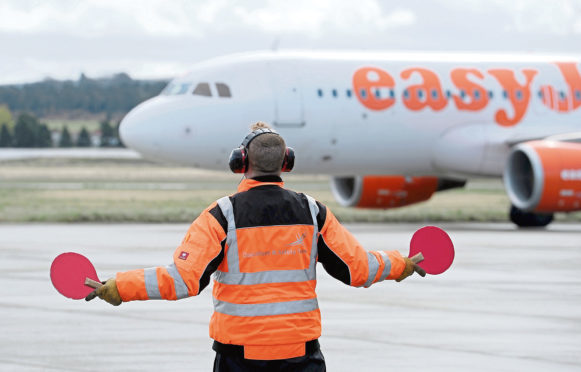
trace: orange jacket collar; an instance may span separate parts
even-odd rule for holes
[[[242,180],[242,181],[238,186],[237,192],[242,192],[247,191],[250,189],[258,186],[271,185],[275,185],[280,187],[284,187],[284,182],[264,182],[253,179],[246,179],[246,178]]]

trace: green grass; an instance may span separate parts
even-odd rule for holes
[[[139,160],[119,160],[41,159],[0,163],[0,222],[8,223],[21,222],[190,222],[205,208],[221,196],[235,192],[240,176],[222,172],[213,172],[155,164]],[[285,177],[287,187],[299,191],[306,192],[327,205],[342,222],[430,222],[453,221],[507,221],[509,201],[499,180],[476,180],[463,189],[450,190],[435,194],[429,201],[402,208],[386,210],[376,210],[345,208],[338,205],[331,194],[328,178],[323,176],[300,176],[291,174]],[[581,221],[581,212],[567,214],[556,214],[557,221]]]
[[[118,190],[105,192],[89,188],[84,190],[65,191],[61,190],[42,191],[34,190],[9,190],[0,197],[0,222],[179,222],[192,221],[205,207],[206,201],[213,198],[208,196],[194,196],[181,192],[162,193],[150,191],[128,191]]]

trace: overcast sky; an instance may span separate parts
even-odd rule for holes
[[[416,0],[396,1],[364,0],[294,0],[290,1],[248,0],[141,0],[137,1],[117,0],[0,0],[0,84],[17,83],[41,80],[47,77],[77,79],[82,72],[93,78],[125,71],[135,78],[168,78],[185,73],[195,62],[223,54],[264,49],[337,49],[464,51],[491,51],[581,55],[581,0]]]

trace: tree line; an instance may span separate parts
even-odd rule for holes
[[[19,114],[12,129],[9,124],[3,123],[0,128],[0,147],[38,148],[55,147],[89,147],[94,145],[89,131],[83,126],[77,137],[73,138],[66,125],[64,126],[55,140],[51,132],[46,124],[42,123],[33,115],[26,113]],[[119,137],[118,130],[119,124],[113,126],[108,119],[100,121],[100,133],[97,145],[101,147],[122,147],[123,145]]]
[[[119,73],[109,78],[88,78],[83,73],[77,81],[68,80],[64,81],[49,79],[36,83],[0,86],[0,104],[5,104],[12,112],[28,112],[40,117],[59,115],[70,112],[96,114],[123,114],[127,112],[139,103],[160,93],[168,81],[163,80],[156,81],[140,80],[134,80],[125,73]]]
[[[118,125],[111,125],[111,116],[121,117],[139,103],[160,93],[168,81],[133,80],[126,73],[118,73],[109,78],[92,79],[82,74],[77,81],[68,80],[64,81],[49,79],[35,83],[0,86],[0,147],[67,147],[78,146],[83,147],[92,146],[111,147],[122,146],[118,133]],[[39,117],[92,117],[97,116],[106,117],[99,125],[99,132],[91,133],[83,126],[77,136],[73,136],[66,125],[57,133],[51,133],[48,126],[40,121]],[[15,121],[12,117],[12,112],[19,113]]]

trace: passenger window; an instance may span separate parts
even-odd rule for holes
[[[408,91],[407,89],[403,91],[403,98],[408,99],[410,98],[410,94],[409,89]]]
[[[347,97],[350,98],[351,98],[352,93],[350,89],[347,89],[346,92]]]
[[[318,89],[317,92],[318,96],[321,97],[323,96],[323,92],[322,89]]]
[[[491,90],[489,91],[488,92],[488,96],[491,100],[494,96],[493,91]]]
[[[473,92],[474,98],[476,101],[480,100],[480,91],[475,89]]]
[[[431,95],[434,100],[438,99],[438,91],[435,89],[434,88],[431,92]]]
[[[452,95],[450,90],[448,90],[447,89],[446,94],[447,99],[450,99]]]
[[[367,98],[367,91],[365,89],[361,89],[360,93],[362,98],[365,99]]]
[[[424,90],[422,89],[418,89],[417,94],[418,98],[421,99],[423,98],[424,94]]]
[[[464,90],[460,90],[460,96],[463,100],[466,96],[466,92]]]
[[[516,91],[516,97],[518,101],[521,101],[523,98],[523,94],[521,90],[519,89],[517,90]]]
[[[564,101],[566,100],[566,96],[565,92],[561,91],[559,92],[560,98],[563,102]]]
[[[218,92],[218,96],[221,97],[231,97],[231,94],[230,89],[226,84],[222,83],[217,83],[215,84]]]
[[[208,83],[199,83],[196,87],[193,92],[193,95],[207,96],[210,97],[212,96],[209,85]]]
[[[508,92],[505,90],[503,90],[503,98],[507,99],[508,97]]]
[[[576,101],[577,100],[581,101],[581,91],[577,90],[575,92]]]
[[[332,91],[333,98],[334,96],[336,98],[338,94],[337,95],[337,91],[338,90],[334,89]]]
[[[377,98],[381,98],[381,94],[380,89],[376,89],[375,92],[375,97]]]
[[[393,89],[390,89],[390,98],[393,99],[395,98],[395,93]]]
[[[542,90],[540,90],[539,89],[538,94],[539,99],[543,99],[544,98],[544,94]]]

